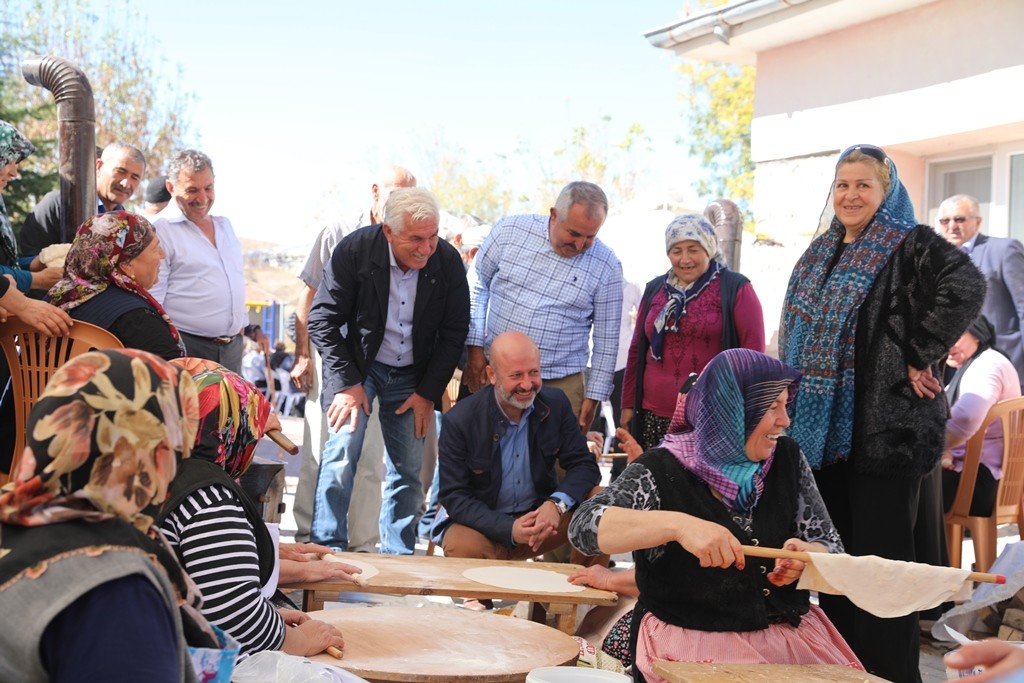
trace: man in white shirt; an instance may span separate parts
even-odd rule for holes
[[[228,219],[210,214],[215,198],[213,166],[209,157],[197,150],[184,150],[175,155],[168,165],[167,188],[173,199],[153,222],[166,255],[160,266],[159,282],[149,291],[163,306],[181,334],[188,355],[212,360],[240,374],[243,349],[242,331],[247,320],[245,306],[245,286],[241,246]]]

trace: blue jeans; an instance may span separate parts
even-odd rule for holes
[[[394,412],[413,392],[417,384],[413,368],[395,368],[376,362],[371,365],[363,387],[369,401],[379,400],[381,430],[387,452],[385,482],[380,517],[381,554],[413,554],[415,549],[415,520],[423,501],[420,477],[424,439],[415,437],[415,418],[411,409],[398,416]],[[310,533],[310,541],[340,550],[348,550],[347,517],[356,467],[360,457],[366,426],[366,415],[361,415],[356,430],[351,432],[347,422],[337,430],[331,429],[323,449],[317,479]]]

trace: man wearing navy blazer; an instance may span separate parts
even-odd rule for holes
[[[1024,387],[1024,342],[1022,342],[1021,321],[1024,316],[1024,248],[1017,239],[992,237],[979,233],[982,220],[977,199],[969,195],[960,194],[945,199],[939,207],[938,216],[939,229],[950,242],[967,253],[986,278],[987,292],[981,313],[993,324],[997,333],[997,346],[1011,358]]]
[[[434,415],[434,406],[452,376],[463,349],[469,322],[468,283],[459,251],[438,237],[439,208],[433,194],[422,188],[395,189],[385,204],[383,225],[363,227],[342,239],[332,254],[314,298],[308,320],[309,336],[323,358],[321,400],[331,431],[319,465],[310,534],[312,542],[347,551],[347,514],[368,415],[375,397],[379,400],[381,429],[387,451],[385,483],[380,520],[382,554],[412,554],[415,549],[415,525],[423,500],[420,473],[425,432]]]
[[[491,385],[457,402],[445,416],[439,440],[440,500],[443,506],[433,530],[447,557],[524,560],[566,544],[566,533],[575,505],[596,492],[601,474],[564,392],[542,387],[540,350],[525,333],[508,330],[493,339],[487,375]],[[603,558],[584,560],[582,556],[573,561],[589,565]],[[555,464],[563,468],[565,478],[560,484]]]

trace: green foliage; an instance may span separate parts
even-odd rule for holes
[[[443,209],[457,215],[472,216],[484,222],[492,224],[500,218],[507,214],[512,203],[512,192],[504,187],[501,178],[492,171],[474,171],[465,167],[461,160],[465,155],[465,150],[457,148],[443,151],[436,157],[431,165],[433,169],[430,175],[429,186]]]
[[[680,96],[687,106],[688,135],[678,141],[688,146],[689,152],[702,162],[706,176],[698,184],[698,193],[709,198],[724,197],[737,203],[745,215],[745,223],[750,225],[750,202],[753,196],[753,179],[754,167],[750,152],[751,126],[753,114],[755,67],[684,59],[678,70],[685,80],[686,88]],[[704,6],[723,4],[721,0],[714,0]]]
[[[551,203],[563,186],[574,180],[586,180],[600,185],[609,197],[610,205],[614,206],[633,199],[644,173],[646,157],[652,150],[651,139],[637,121],[629,125],[617,142],[608,142],[612,120],[610,116],[603,116],[596,125],[590,127],[580,126],[573,129],[565,145],[554,151],[555,159],[561,162],[555,172],[546,174],[539,192],[541,196],[550,198]]]
[[[119,140],[140,148],[147,158],[146,176],[158,175],[170,154],[189,140],[187,113],[193,94],[163,87],[167,77],[157,69],[164,61],[155,55],[154,38],[147,33],[145,22],[129,0],[110,0],[101,17],[91,11],[86,0],[17,0],[0,6],[0,115],[33,140],[39,151],[18,167],[23,179],[8,188],[5,195],[14,225],[19,225],[28,200],[57,187],[56,113],[51,92],[28,84],[21,75],[21,62],[30,55],[53,55],[69,60],[83,70],[93,88],[96,110],[96,144],[101,147]]]

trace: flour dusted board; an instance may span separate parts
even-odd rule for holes
[[[567,593],[584,591],[585,587],[569,583],[565,574],[561,574],[553,571],[523,567],[490,566],[466,569],[463,573],[463,577],[479,583],[506,589],[548,593]]]

